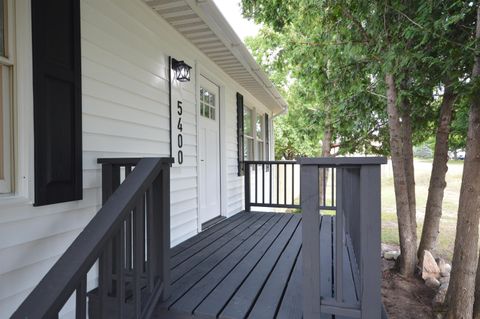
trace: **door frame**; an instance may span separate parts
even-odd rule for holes
[[[226,107],[225,88],[224,81],[210,72],[197,61],[195,61],[195,104],[197,144],[196,146],[197,158],[197,232],[202,232],[202,225],[200,207],[200,176],[198,172],[200,165],[199,149],[200,147],[200,118],[199,105],[200,79],[202,76],[219,87],[219,105],[218,109],[219,127],[219,152],[220,194],[220,212],[219,216],[226,217],[226,190],[227,182],[226,178],[227,174],[226,169],[227,165],[226,164],[226,124],[225,126],[226,113],[225,109]]]

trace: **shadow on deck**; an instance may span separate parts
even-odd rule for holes
[[[171,249],[171,281],[170,298],[156,307],[154,318],[279,318],[291,319],[302,318],[303,295],[302,286],[302,235],[301,214],[294,214],[251,212],[243,212],[223,221]],[[334,294],[335,269],[334,264],[335,249],[333,244],[335,216],[322,216],[320,230],[321,252],[321,293],[323,298],[332,298]],[[348,245],[344,251],[344,266],[343,291],[345,302],[358,305],[358,299],[354,274],[357,268]],[[326,314],[321,319],[329,319],[334,317]],[[345,317],[335,316],[340,319]]]

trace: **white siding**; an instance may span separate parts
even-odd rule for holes
[[[169,145],[168,54],[185,59],[193,66],[196,62],[213,73],[225,90],[224,157],[227,189],[224,196],[224,215],[230,216],[243,209],[243,178],[237,177],[236,92],[240,92],[258,106],[257,101],[228,77],[140,0],[81,0],[82,51],[83,129],[83,156],[84,200],[34,208],[26,198],[0,199],[0,318],[8,317],[48,270],[98,210],[101,204],[101,171],[96,158],[110,157],[169,156]],[[194,80],[174,89],[181,92],[184,102],[184,142],[185,162],[181,168],[173,168],[171,175],[171,191],[172,213],[171,219],[172,241],[173,246],[197,233],[197,171],[195,85]]]

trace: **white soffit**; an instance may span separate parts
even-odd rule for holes
[[[242,86],[275,114],[280,113],[287,109],[287,104],[278,91],[251,55],[248,50],[225,19],[212,0],[144,0],[149,6],[231,77]]]

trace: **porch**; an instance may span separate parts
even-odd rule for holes
[[[216,224],[175,247],[170,248],[170,159],[147,158],[143,159],[101,159],[104,206],[14,314],[13,318],[57,317],[68,300],[72,300],[77,318],[116,318],[306,318],[311,319],[350,318],[379,319],[383,317],[380,290],[380,166],[387,161],[383,158],[306,158],[288,162],[245,162],[245,204],[246,210]],[[254,207],[302,209],[296,213],[255,212]]]
[[[301,214],[260,212],[243,212],[219,223],[181,244],[171,249],[171,288],[168,300],[159,304],[154,313],[154,318],[281,318],[289,319],[302,318],[303,293],[302,286],[302,231]],[[324,299],[334,299],[335,285],[335,258],[336,250],[332,240],[335,236],[335,216],[322,216],[319,236],[321,245],[321,294]],[[345,245],[343,252],[343,288],[345,301],[353,306],[358,305],[357,291],[353,269],[357,269],[355,260],[351,258],[350,245]],[[333,315],[325,314],[320,318],[331,319]],[[347,318],[339,316],[335,318]]]

